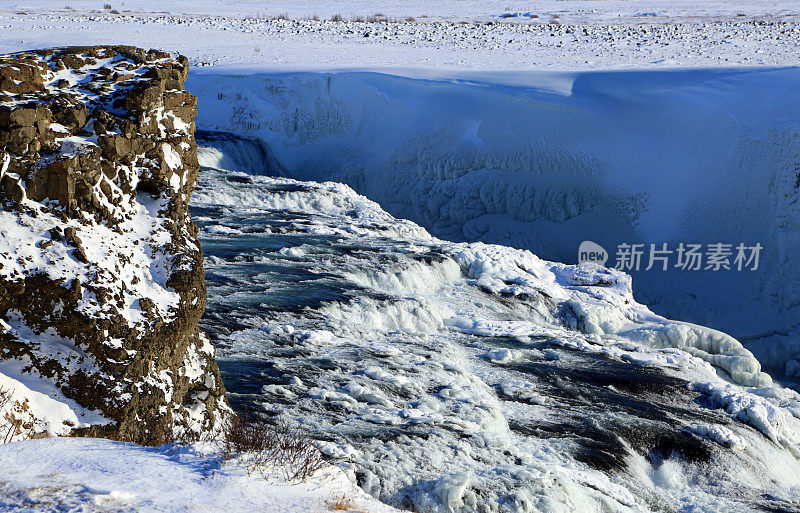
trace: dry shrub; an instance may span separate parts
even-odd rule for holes
[[[0,388],[0,443],[8,443],[15,440],[24,440],[33,437],[34,428],[33,423],[27,423],[23,420],[28,409],[27,399],[23,404],[17,401],[12,401],[11,392]]]
[[[328,464],[316,447],[313,441],[299,429],[290,427],[283,420],[273,425],[260,417],[244,414],[242,415],[230,415],[224,424],[221,439],[222,450],[229,458],[236,454],[245,461],[249,473],[259,472],[266,478],[276,472],[283,472],[288,481],[301,481],[309,478]]]
[[[353,511],[354,508],[352,500],[344,495],[327,501],[326,500],[326,505],[329,510],[336,511]]]
[[[340,14],[335,14],[331,17],[331,21],[334,22],[340,22],[344,21],[344,19],[342,15]]]
[[[388,17],[381,13],[377,13],[377,14],[369,16],[366,19],[367,22],[374,23],[386,22],[390,21],[386,18]]]
[[[201,440],[201,436],[199,430],[190,428],[189,426],[185,425],[175,424],[172,428],[162,433],[154,439],[153,443],[156,445],[161,445],[172,444],[182,446],[188,446]]]

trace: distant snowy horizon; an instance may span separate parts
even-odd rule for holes
[[[131,0],[107,3],[84,0],[64,3],[31,0],[0,2],[0,52],[68,45],[105,44],[131,44],[185,54],[196,66],[248,66],[274,71],[284,70],[359,69],[490,71],[656,69],[723,67],[776,67],[797,65],[800,48],[800,0],[774,0],[761,2],[706,0],[689,1],[553,0],[532,3],[470,0],[391,3],[367,3],[344,0],[334,2],[285,0],[279,2],[206,0],[195,2],[174,2]]]

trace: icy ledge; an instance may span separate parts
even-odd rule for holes
[[[448,248],[448,252],[466,275],[476,280],[479,286],[495,294],[515,296],[534,293],[543,295],[560,303],[565,319],[565,328],[596,336],[616,336],[658,348],[679,348],[727,372],[733,382],[747,386],[763,386],[772,384],[770,376],[762,371],[759,361],[733,337],[712,329],[687,323],[668,320],[651,312],[648,308],[634,300],[629,276],[616,270],[589,264],[574,266],[544,261],[526,250],[477,243],[469,244],[454,244]],[[529,332],[522,326],[514,326],[513,336],[536,335],[542,329],[531,323]],[[477,326],[464,328],[458,320],[456,327],[468,332],[486,331]]]

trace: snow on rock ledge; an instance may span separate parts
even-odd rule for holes
[[[569,265],[544,261],[529,251],[480,243],[465,244],[453,244],[452,256],[467,276],[475,280],[482,289],[492,294],[514,297],[539,296],[553,304],[561,323],[567,328],[592,336],[618,336],[656,348],[676,348],[681,349],[725,371],[733,382],[746,386],[767,386],[772,384],[772,378],[761,369],[761,364],[739,341],[724,333],[705,327],[683,322],[669,320],[655,314],[634,299],[630,276],[615,269],[602,267],[595,264]],[[447,323],[460,332],[486,335],[493,332],[462,320],[451,320]],[[517,327],[506,335],[521,336],[533,335],[542,329],[534,325]]]
[[[173,431],[212,429],[225,405],[224,392],[211,345],[196,326],[205,308],[206,292],[198,232],[188,213],[188,203],[198,171],[194,130],[196,99],[183,89],[189,63],[158,51],[126,47],[73,47],[0,56],[0,278],[0,386],[18,396],[25,390],[46,395],[56,404],[31,410],[33,432],[98,434],[145,444],[167,440]]]

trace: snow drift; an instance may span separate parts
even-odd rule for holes
[[[377,202],[391,214],[417,222],[437,236],[456,241],[484,241],[529,249],[543,258],[575,263],[579,244],[586,239],[601,244],[614,257],[618,244],[739,243],[764,246],[757,271],[689,271],[671,268],[632,272],[637,300],[663,315],[720,329],[742,339],[772,371],[800,371],[800,345],[794,342],[800,315],[800,283],[796,253],[800,244],[797,207],[800,166],[800,69],[763,70],[690,70],[661,72],[543,73],[483,75],[420,79],[372,73],[194,73],[187,86],[199,97],[198,127],[256,138],[250,163],[243,161],[242,145],[221,153],[235,153],[241,165],[225,162],[223,167],[246,171],[259,170],[300,179],[341,181]]]

